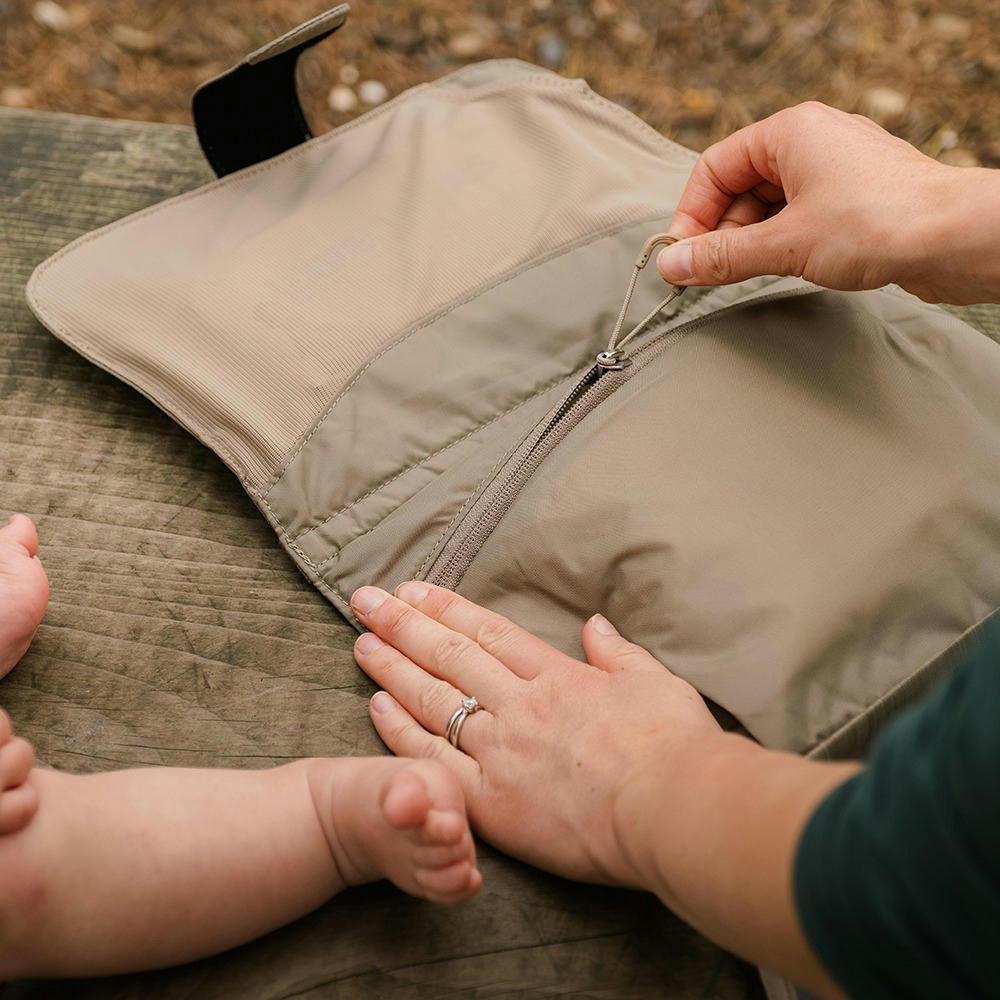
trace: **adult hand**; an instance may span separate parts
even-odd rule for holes
[[[679,285],[724,284],[763,274],[796,275],[831,288],[859,290],[895,282],[925,300],[962,303],[1000,300],[1000,171],[949,167],[929,158],[869,120],[814,103],[788,108],[709,147],[697,162],[669,227],[672,233],[689,238],[662,251],[657,261],[662,277]]]
[[[582,635],[588,663],[575,660],[504,619],[446,590],[413,580],[398,587],[396,597],[369,586],[352,595],[351,608],[368,629],[354,644],[357,662],[384,689],[371,700],[371,717],[383,741],[397,754],[438,759],[460,777],[470,820],[481,837],[520,859],[568,877],[650,890],[684,919],[727,948],[788,976],[824,997],[838,992],[807,946],[792,905],[792,860],[801,830],[816,804],[857,766],[821,763],[762,749],[747,738],[722,732],[695,690],[597,616],[587,621]],[[483,709],[467,716],[456,749],[444,737],[448,723],[465,696],[476,696]]]
[[[575,660],[504,619],[444,589],[413,581],[400,586],[397,598],[369,586],[352,597],[352,609],[373,632],[360,636],[354,649],[360,666],[386,691],[373,697],[370,714],[382,740],[398,755],[438,758],[463,781],[471,822],[486,840],[530,863],[575,879],[649,888],[629,854],[636,848],[619,828],[622,790],[637,782],[644,771],[662,768],[665,754],[685,743],[718,737],[720,728],[692,686],[669,672],[647,652],[622,638],[599,615],[587,622],[582,635],[589,664]],[[483,709],[469,716],[460,732],[460,751],[443,738],[450,717],[468,695],[476,696]]]

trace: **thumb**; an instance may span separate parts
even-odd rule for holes
[[[669,283],[682,286],[723,285],[762,275],[790,275],[801,276],[806,248],[794,235],[784,219],[778,216],[765,222],[717,230],[682,240],[665,248],[658,256],[657,265],[661,276]]]
[[[583,644],[587,659],[590,664],[608,672],[640,670],[654,670],[662,672],[665,668],[646,650],[622,637],[603,615],[596,614],[586,622],[583,632]]]

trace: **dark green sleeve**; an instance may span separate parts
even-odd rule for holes
[[[923,701],[899,717],[879,739],[866,769],[833,791],[811,816],[798,846],[794,874],[796,906],[808,940],[830,974],[851,997],[959,998],[1000,997],[1000,621],[993,621],[969,657]]]

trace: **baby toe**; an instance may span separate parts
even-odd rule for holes
[[[17,544],[23,547],[27,552],[29,556],[34,556],[38,549],[38,540],[35,526],[31,519],[21,513],[11,516],[7,524],[0,528],[0,540]]]
[[[421,826],[427,819],[432,804],[425,783],[419,775],[408,769],[392,775],[386,783],[383,792],[381,805],[385,821],[395,829],[410,829]]]
[[[14,788],[22,784],[27,779],[35,760],[34,750],[28,741],[16,736],[0,748],[0,790]]]
[[[474,862],[475,853],[471,835],[460,839],[457,843],[450,845],[421,846],[414,849],[412,857],[417,868],[430,870],[448,867],[460,861]]]
[[[453,810],[432,810],[428,815],[423,830],[423,843],[427,845],[454,845],[460,841],[469,828],[466,818],[460,813]]]
[[[462,861],[444,868],[428,870],[417,870],[416,879],[429,900],[444,903],[457,902],[474,894],[482,883],[481,872],[467,861]]]
[[[37,792],[32,785],[21,785],[20,787],[0,793],[0,836],[13,833],[23,828],[31,819],[37,810],[38,802]]]

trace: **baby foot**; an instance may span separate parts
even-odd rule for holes
[[[48,599],[48,581],[37,554],[38,542],[35,526],[29,518],[19,514],[11,517],[9,523],[0,529],[0,677],[4,676],[17,662],[26,651],[42,618]]]
[[[464,795],[456,778],[445,767],[433,761],[389,758],[335,758],[317,761],[322,775],[315,795],[336,866],[346,886],[387,878],[406,892],[438,902],[457,902],[476,893],[483,879],[475,864],[475,850],[465,811]]]
[[[24,827],[35,813],[37,806],[37,794],[35,788],[26,783],[34,763],[34,751],[30,744],[22,738],[14,737],[9,717],[0,709],[0,836],[13,833]]]

